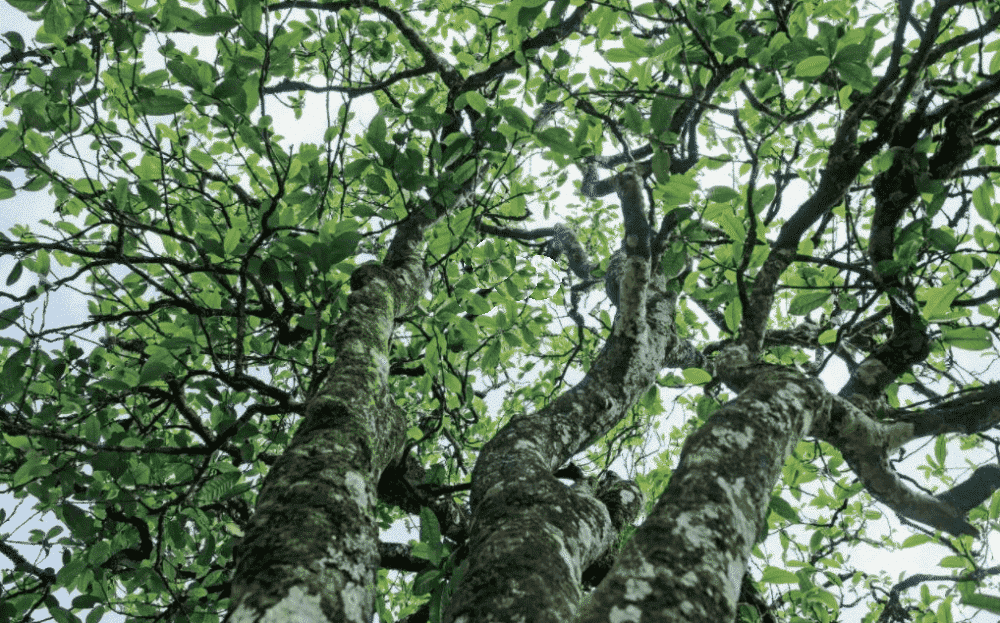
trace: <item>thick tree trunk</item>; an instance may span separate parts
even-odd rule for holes
[[[370,265],[360,266],[352,277],[352,292],[334,337],[335,362],[318,391],[307,403],[305,415],[290,445],[268,473],[258,498],[256,511],[237,551],[229,621],[311,621],[338,620],[365,623],[372,621],[376,578],[379,561],[375,487],[383,470],[399,453],[405,438],[406,419],[393,402],[387,388],[389,340],[397,317],[410,311],[429,285],[421,262],[412,259],[393,269]]]
[[[801,438],[813,427],[815,418],[828,418],[831,399],[819,381],[781,370],[762,372],[752,385],[718,411],[686,441],[680,461],[667,488],[650,515],[623,549],[613,569],[593,594],[578,620],[582,623],[617,621],[715,623],[734,620],[741,584],[752,549],[766,519],[771,495],[786,459]]]

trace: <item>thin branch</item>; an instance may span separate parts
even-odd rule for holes
[[[435,71],[429,64],[421,67],[407,70],[395,74],[385,80],[362,87],[349,87],[328,85],[324,86],[317,86],[301,81],[286,79],[274,85],[265,87],[262,91],[266,94],[273,94],[297,91],[308,91],[316,93],[340,93],[352,97],[356,97],[382,90],[404,79],[425,75]]]

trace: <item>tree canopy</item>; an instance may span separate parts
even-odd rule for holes
[[[1000,420],[1000,387],[994,384],[1000,290],[996,148],[1000,134],[1000,4],[993,0],[872,3],[841,0],[512,1],[244,0],[6,0],[37,23],[36,33],[6,32],[0,54],[0,206],[14,212],[41,192],[53,207],[43,220],[20,223],[0,235],[6,289],[0,292],[0,480],[2,492],[59,525],[47,531],[18,525],[0,508],[1,621],[181,621],[532,621],[835,621],[946,621],[981,609],[1000,613],[996,568],[981,541],[1000,515],[996,425]],[[941,564],[897,579],[863,572],[850,557],[858,546],[935,548]],[[402,519],[420,536],[405,544],[379,540]],[[888,516],[899,516],[906,529],[886,530]]]

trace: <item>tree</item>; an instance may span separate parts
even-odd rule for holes
[[[0,252],[13,262],[0,314],[3,490],[56,517],[63,527],[28,537],[44,553],[60,549],[62,566],[42,569],[5,539],[3,620],[97,620],[113,610],[140,621],[370,621],[375,613],[415,621],[723,621],[832,620],[860,600],[866,620],[939,619],[958,603],[998,611],[994,576],[975,540],[999,515],[1000,469],[988,460],[1000,389],[987,381],[998,329],[997,138],[1000,127],[1000,5],[985,2],[903,0],[890,7],[845,2],[546,2],[176,1],[8,0],[40,23],[32,40],[10,31],[0,67],[6,126],[0,135],[0,196],[11,206],[44,189],[55,199],[50,218],[4,232]],[[945,544],[953,576],[866,577],[846,560],[887,510],[902,517],[914,535],[881,537],[881,548]],[[418,543],[380,543],[379,530],[404,517],[420,518]],[[896,468],[912,441],[934,439],[934,451],[919,470]],[[53,313],[71,295],[86,299],[87,315],[66,321]],[[669,432],[660,429],[665,401],[684,408]],[[842,389],[819,379],[837,363],[847,371]],[[60,587],[75,592],[71,605],[52,596]],[[988,352],[985,367],[962,351]],[[287,127],[315,134],[286,140]]]

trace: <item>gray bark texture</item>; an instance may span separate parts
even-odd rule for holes
[[[423,263],[413,257],[393,270],[372,264],[359,267],[352,278],[352,290],[335,337],[336,362],[317,392],[307,404],[305,416],[290,445],[269,472],[259,496],[256,512],[238,549],[230,621],[319,620],[336,611],[343,621],[370,622],[373,615],[375,578],[379,563],[378,528],[375,511],[377,478],[402,448],[406,426],[405,415],[393,404],[387,390],[389,341],[396,318],[408,312],[428,288]]]

